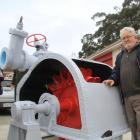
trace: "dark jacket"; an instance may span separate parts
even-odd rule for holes
[[[118,84],[121,88],[120,75],[120,68],[122,56],[124,52],[124,50],[123,48],[119,54],[118,54],[116,58],[115,67],[113,68],[111,76],[108,78],[114,80],[115,82],[115,86],[118,86]],[[140,70],[140,45],[139,43],[136,47],[137,50],[136,55],[137,59],[137,63]]]
[[[122,92],[122,88],[120,78],[120,71],[121,61],[123,54],[125,50],[123,48],[120,53],[117,55],[115,63],[115,67],[113,69],[110,77],[108,78],[114,80],[115,81],[114,86],[119,86],[120,88],[120,92],[123,94],[120,94],[122,102],[123,105],[124,103],[124,94]],[[136,47],[136,55],[137,63],[140,70],[140,45],[139,43]]]

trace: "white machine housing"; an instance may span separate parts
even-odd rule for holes
[[[37,103],[41,95],[44,91],[36,93],[30,89],[31,90],[26,89],[27,85],[31,87],[35,87],[38,84],[43,82],[41,79],[45,80],[44,86],[48,80],[48,76],[50,76],[50,70],[53,74],[57,69],[61,69],[62,66],[66,67],[71,74],[75,82],[78,93],[78,98],[79,102],[81,119],[82,123],[82,129],[75,129],[63,126],[57,124],[57,117],[56,112],[51,113],[48,115],[42,114],[44,113],[39,114],[39,120],[41,128],[46,131],[57,136],[69,139],[78,140],[94,140],[103,139],[102,136],[106,131],[111,131],[112,133],[108,139],[112,139],[120,136],[128,131],[128,127],[125,116],[119,92],[117,87],[110,87],[106,86],[102,83],[93,83],[85,81],[85,80],[79,68],[80,65],[86,65],[93,68],[93,71],[96,72],[96,70],[101,70],[101,72],[98,71],[99,76],[103,78],[107,78],[107,77],[110,72],[111,68],[104,64],[98,62],[87,60],[70,59],[61,55],[54,53],[47,53],[35,63],[29,70],[23,78],[18,85],[17,92],[18,93],[17,98],[19,100],[30,100]],[[42,78],[46,76],[46,79]],[[31,78],[36,76],[36,78]],[[40,76],[40,81],[39,79]]]

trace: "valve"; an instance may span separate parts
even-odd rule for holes
[[[42,34],[33,34],[31,35],[28,37],[27,36],[26,43],[27,45],[33,47],[36,45],[40,45],[42,41],[42,44],[46,42],[46,36]],[[41,42],[40,43],[40,41],[41,41]],[[37,44],[38,43],[40,44]]]

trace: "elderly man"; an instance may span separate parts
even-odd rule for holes
[[[115,66],[113,69],[112,73],[108,80],[103,81],[105,84],[110,86],[119,85],[121,89],[123,97],[124,97],[124,102],[126,111],[127,119],[128,117],[128,122],[132,131],[133,136],[135,140],[140,140],[140,44],[138,43],[138,39],[135,32],[134,28],[130,27],[125,27],[121,30],[120,31],[120,36],[122,43],[123,48],[122,49],[120,53],[118,55],[116,59]]]

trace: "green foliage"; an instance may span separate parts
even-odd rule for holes
[[[99,12],[96,13],[90,18],[95,21],[97,18],[101,20],[96,21],[96,25],[98,28],[98,30],[93,34],[85,34],[81,40],[82,44],[83,44],[82,49],[79,53],[79,57],[82,58],[84,58],[101,49],[113,43],[119,39],[119,30],[126,26],[131,26],[135,28],[136,30],[140,29],[140,0],[124,0],[124,1],[121,8],[115,7],[114,9],[116,10],[115,13],[111,14],[107,14],[102,12],[99,13]]]

